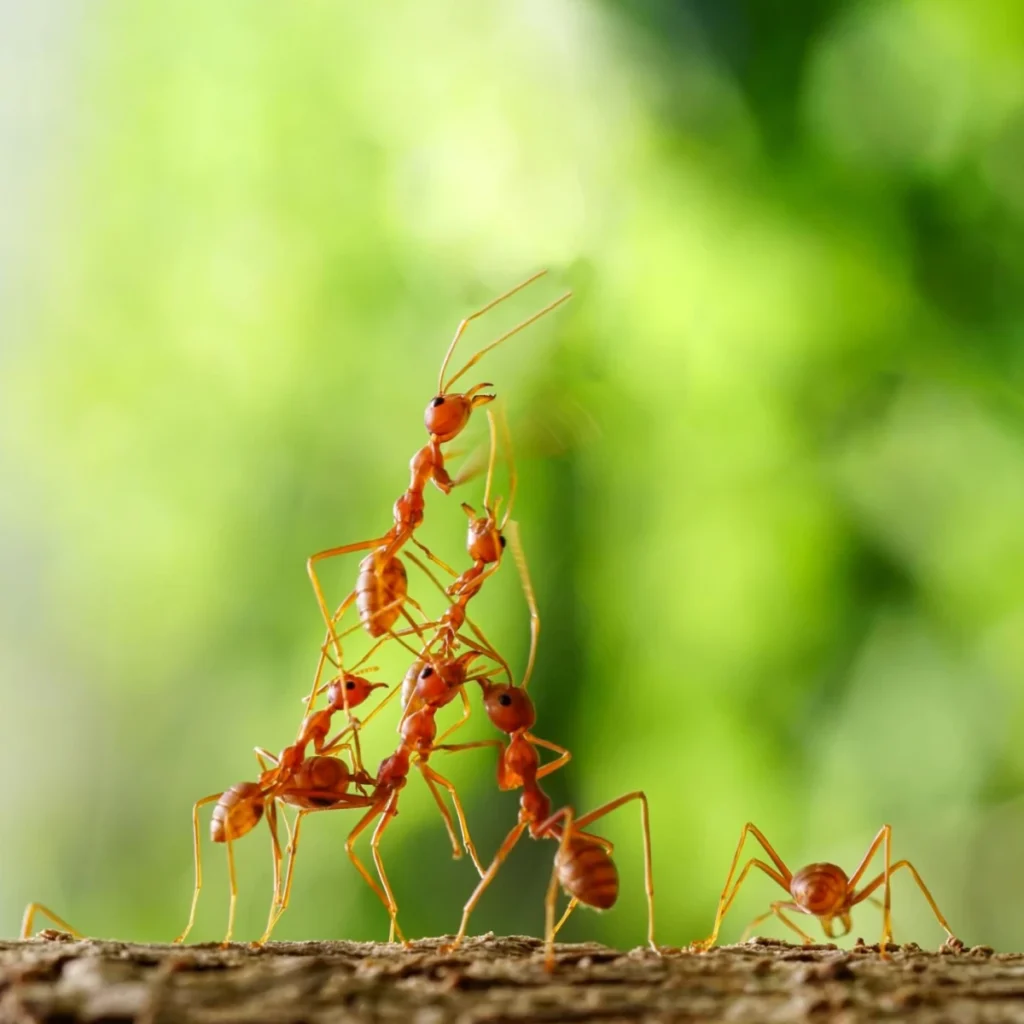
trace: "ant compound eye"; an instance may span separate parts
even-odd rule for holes
[[[353,680],[346,680],[346,689],[351,690],[355,689],[355,684]]]
[[[513,702],[511,696],[506,693],[502,693],[499,698],[499,702],[502,706],[509,707]]]
[[[431,406],[435,408],[443,404],[444,404],[445,400],[444,396],[437,396],[430,402]]]
[[[433,675],[434,671],[432,667],[428,666],[422,670],[420,678],[428,678]]]
[[[500,547],[503,549],[507,546],[507,541],[504,535],[499,535]]]

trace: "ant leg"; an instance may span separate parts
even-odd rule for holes
[[[454,826],[450,813],[434,783],[433,773],[429,773],[426,765],[421,761],[419,765],[423,778],[436,802],[444,822],[453,850],[453,859],[459,859],[462,855],[462,848],[455,833]]]
[[[360,551],[371,550],[386,542],[386,538],[382,537],[324,550],[310,556],[307,560],[307,572],[310,578],[321,613],[326,624],[339,662],[343,660],[340,646],[335,631],[334,625],[354,599],[354,592],[349,594],[333,617],[329,611],[315,567],[317,562]]]
[[[630,801],[639,800],[641,804],[641,815],[644,852],[645,886],[648,908],[648,944],[655,953],[659,952],[654,939],[654,893],[652,859],[648,801],[644,791],[635,791],[619,797],[584,815],[576,820],[574,827],[578,830],[603,817]]]
[[[567,749],[551,742],[536,737],[529,733],[527,737],[533,744],[560,754],[558,758],[540,767],[536,776],[538,780],[564,767],[572,757],[571,752]]]
[[[261,769],[264,773],[269,769],[265,761],[269,761],[276,767],[279,763],[279,759],[264,748],[260,747],[255,747],[254,752]]]
[[[476,741],[460,744],[454,744],[434,745],[433,750],[443,750],[446,752],[455,752],[486,747],[495,747],[500,750],[504,748],[503,742],[496,739]]]
[[[229,948],[233,933],[237,900],[237,880],[233,850],[233,840],[228,833],[226,840],[226,850],[228,865],[230,893],[228,924],[227,933],[219,947],[223,949]]]
[[[399,794],[395,793],[392,797],[371,838],[371,851],[380,880],[390,902],[389,911],[391,921],[389,933],[389,942],[395,942],[396,933],[403,946],[409,946],[408,942],[402,934],[397,922],[398,910],[397,903],[385,872],[383,861],[379,851],[379,845],[383,833],[397,813],[394,809]]]
[[[276,909],[282,897],[281,872],[283,857],[277,827],[277,802],[272,799],[267,809],[266,818],[271,835],[273,868],[273,896],[266,929],[255,945],[261,946],[267,942],[277,918],[275,914]],[[291,847],[292,837],[289,829],[289,848]],[[285,823],[287,828],[287,817]]]
[[[752,822],[747,822],[743,827],[739,841],[719,901],[712,933],[708,938],[692,943],[690,947],[697,951],[706,951],[716,942],[725,912],[731,901],[729,895],[733,880],[748,833],[752,834],[769,856],[778,870],[778,875],[768,870],[768,872],[788,893],[792,876],[788,869],[760,831]]]
[[[555,916],[559,887],[558,863],[567,853],[569,842],[573,836],[574,826],[572,808],[565,808],[552,817],[563,817],[564,825],[559,840],[559,847],[553,867],[545,900],[545,958],[544,967],[547,972],[551,972],[555,969],[554,940],[556,932]]]
[[[290,831],[287,849],[288,859],[285,872],[285,882],[283,892],[272,906],[266,929],[257,944],[262,945],[269,941],[272,932],[289,904],[294,874],[294,865],[297,853],[298,839],[302,820],[308,811],[300,810],[296,813],[295,825]],[[287,827],[287,818],[282,811],[282,816]]]
[[[541,270],[513,288],[494,299],[462,320],[459,324],[441,365],[438,384],[438,391],[442,396],[445,392],[444,375],[458,341],[470,323],[546,274],[547,270]]]
[[[414,536],[410,538],[416,546],[424,553],[426,557],[453,577],[457,577],[458,574],[442,560],[431,552],[431,550]]]
[[[328,610],[319,580],[314,569],[314,561],[320,556],[314,555],[307,562],[307,570],[314,588],[316,598],[322,614],[327,624],[327,636],[324,647],[329,643],[334,648],[338,665],[343,664],[343,658],[341,644],[334,627],[334,622],[340,619],[355,599],[355,591],[349,592],[333,617]],[[314,678],[314,683],[307,704],[311,711],[320,682],[320,677],[327,657],[326,650],[322,648],[316,672]]]
[[[572,896],[562,916],[554,927],[553,937],[555,937],[565,924],[573,911],[579,903],[578,898]]]
[[[364,880],[368,884],[388,910],[389,916],[392,915],[393,897],[389,898],[369,873],[354,851],[354,843],[358,837],[376,817],[382,814],[381,804],[377,803],[371,807],[350,833],[345,844],[346,853],[353,864]],[[391,916],[392,925],[400,940],[404,943],[405,939],[398,927],[394,916]]]
[[[955,938],[954,934],[938,907],[934,899],[914,866],[908,860],[902,860],[891,866],[889,873],[890,879],[895,872],[904,867],[910,871],[941,926],[946,932],[949,939]],[[885,874],[883,873],[863,888],[852,900],[851,906],[869,898],[874,891],[885,882]],[[891,931],[888,936],[888,941],[892,941]],[[877,902],[873,898],[871,902]]]
[[[508,522],[508,535],[513,554],[521,579],[522,586],[530,614],[531,639],[528,660],[521,685],[524,689],[528,686],[534,667],[541,624],[535,594],[530,577],[525,554],[519,533],[518,522]]]
[[[209,803],[217,801],[223,796],[223,791],[203,798],[195,803],[193,807],[193,844],[194,850],[195,884],[188,922],[184,931],[174,940],[175,945],[184,943],[194,924],[199,895],[202,885],[202,875],[198,813],[200,808]]]
[[[420,767],[425,777],[429,776],[433,781],[447,789],[452,799],[462,836],[463,844],[479,874],[482,878],[485,872],[479,861],[478,855],[470,835],[466,816],[454,784],[439,774],[425,763],[421,762]]]
[[[445,953],[454,951],[461,943],[467,932],[469,919],[473,910],[496,875],[502,864],[525,832],[527,825],[520,822],[511,830],[499,848],[493,860],[464,907],[459,929],[453,941],[442,946],[440,951]]]
[[[33,902],[28,905],[23,916],[20,937],[23,941],[29,939],[33,936],[32,926],[36,915],[40,913],[49,919],[60,928],[77,938],[84,938],[81,934],[61,918],[44,905],[40,903]]]
[[[790,901],[779,901],[772,903],[769,911],[757,917],[749,924],[741,937],[740,941],[744,942],[754,928],[768,918],[774,915],[789,928],[801,936],[804,945],[813,944],[814,940],[781,912],[784,908],[794,911],[800,910],[796,904]]]
[[[440,742],[444,740],[464,725],[471,713],[471,707],[468,695],[466,693],[464,688],[460,688],[459,692],[463,705],[463,712],[462,717],[445,730],[438,739]]]
[[[848,896],[853,894],[857,884],[880,847],[884,842],[883,899],[883,929],[880,947],[880,955],[884,960],[887,956],[886,951],[886,944],[892,941],[891,916],[891,888],[890,884],[891,868],[891,825],[885,824],[877,833],[857,868],[847,883]]]

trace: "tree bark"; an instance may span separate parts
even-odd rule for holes
[[[147,1024],[267,1022],[412,1022],[426,1024],[486,1022],[637,1021],[838,1022],[849,1024],[885,1019],[912,1022],[1024,1022],[1024,954],[995,954],[987,947],[926,952],[913,944],[895,947],[891,960],[881,961],[876,946],[859,945],[848,952],[831,945],[800,947],[766,938],[701,954],[667,948],[661,958],[642,948],[625,953],[595,944],[559,945],[557,971],[545,973],[541,943],[531,938],[486,936],[470,940],[454,954],[439,953],[440,940],[423,940],[406,949],[392,945],[339,942],[274,943],[260,950],[242,945],[181,947],[73,940],[61,933],[43,932],[43,939],[0,943],[0,1022],[138,1021]]]

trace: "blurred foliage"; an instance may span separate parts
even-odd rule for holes
[[[386,530],[447,340],[461,316],[541,265],[555,274],[476,326],[465,353],[571,284],[574,302],[488,358],[479,370],[509,401],[521,481],[516,507],[544,618],[537,676],[538,734],[570,746],[575,757],[550,790],[583,810],[638,787],[651,796],[660,941],[679,944],[706,933],[741,824],[754,819],[792,867],[824,858],[852,867],[884,820],[965,941],[1019,948],[1024,889],[1012,881],[1024,844],[1024,401],[1024,8],[1013,0],[789,4],[570,0],[516,4],[136,4],[107,0],[74,26],[75,87],[64,96],[62,130],[8,304],[20,303],[0,374],[1,759],[8,781],[0,910],[10,935],[26,901],[41,898],[89,933],[166,941],[184,924],[191,883],[191,802],[255,773],[251,747],[291,741],[322,631],[302,565],[308,553]],[[409,935],[451,932],[474,882],[471,864],[453,861],[423,782],[413,776],[382,847]],[[386,915],[343,856],[350,814],[315,816],[305,830],[295,894],[277,938],[383,937]],[[474,930],[541,932],[551,844],[523,843],[474,917]],[[624,882],[620,907],[605,916],[578,913],[564,934],[632,945],[644,936],[638,813],[628,808],[605,820]],[[491,752],[447,758],[485,856],[515,821],[516,794],[497,794]],[[518,666],[526,654],[527,616],[511,564],[479,597],[476,619]],[[257,936],[270,898],[268,843],[263,829],[236,847],[242,888],[237,936]],[[464,564],[464,520],[455,500],[431,493],[422,538],[454,565]],[[941,934],[907,877],[894,887],[896,938],[936,945]],[[208,872],[196,938],[220,937],[227,905],[223,851],[204,842]],[[767,879],[752,879],[723,932],[728,941],[775,895]],[[393,720],[368,730],[369,764],[394,747]],[[356,558],[326,573],[333,596],[354,578]],[[876,910],[860,910],[854,934],[875,936]],[[401,651],[383,659],[381,678],[401,681]]]

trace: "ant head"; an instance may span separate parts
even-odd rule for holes
[[[827,918],[843,914],[848,908],[849,886],[846,874],[836,865],[825,863],[816,863],[803,868],[793,876],[790,886],[790,890],[794,900],[799,907],[818,917]]]
[[[506,542],[495,517],[496,511],[488,510],[487,517],[471,517],[468,528],[467,539],[467,551],[472,560],[489,564],[499,561]],[[468,506],[464,506],[468,513],[473,512]]]
[[[328,687],[328,700],[331,707],[336,710],[344,709],[346,702],[350,709],[364,702],[374,689],[387,686],[383,683],[373,683],[362,677],[346,672],[344,676],[332,680]]]
[[[483,690],[485,710],[493,725],[501,731],[511,735],[517,731],[529,729],[534,725],[536,718],[534,706],[528,695],[522,688],[506,684],[494,684],[484,680],[478,680]]]
[[[424,419],[426,428],[433,440],[442,443],[452,440],[464,429],[470,418],[472,410],[495,399],[495,394],[480,394],[480,389],[492,386],[487,383],[481,383],[465,393],[455,394],[439,394],[432,399],[426,408]]]

